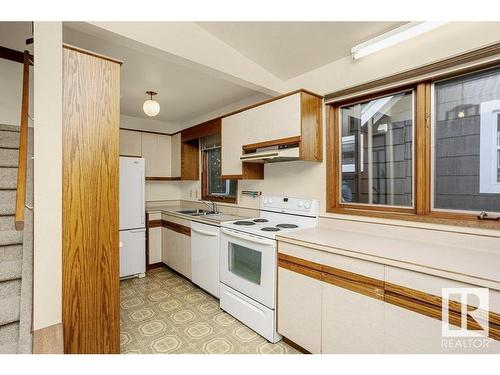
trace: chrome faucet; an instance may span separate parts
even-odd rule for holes
[[[208,206],[213,214],[219,214],[220,212],[218,210],[217,204],[213,201],[209,201],[212,205],[203,200],[198,200]]]

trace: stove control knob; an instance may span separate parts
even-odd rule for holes
[[[268,200],[266,197],[263,202],[265,206],[266,205],[268,204]]]
[[[300,200],[298,203],[299,208],[302,208],[304,204],[304,202]]]
[[[311,203],[310,201],[306,201],[304,205],[305,208],[307,209],[311,208]]]
[[[273,201],[272,198],[269,198],[268,201],[269,204],[272,204]]]

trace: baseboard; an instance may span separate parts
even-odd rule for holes
[[[165,264],[162,262],[158,262],[156,263],[148,264],[146,268],[148,270],[149,270],[161,267],[165,267]]]
[[[34,331],[33,336],[33,354],[64,354],[64,349],[63,326],[61,322],[57,324],[53,325]]]
[[[304,354],[310,354],[312,353],[302,347],[291,340],[285,337],[282,338],[283,342],[284,342],[293,348]]]

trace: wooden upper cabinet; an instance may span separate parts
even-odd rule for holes
[[[222,173],[223,177],[247,179],[263,179],[263,165],[251,163],[241,163],[240,158],[244,146],[250,146],[256,148],[293,142],[299,144],[301,160],[322,162],[322,97],[303,90],[299,90],[234,113],[222,118]]]

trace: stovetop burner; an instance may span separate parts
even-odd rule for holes
[[[261,218],[256,218],[258,219],[254,219],[253,222],[258,223],[264,223],[269,221],[269,220]]]
[[[277,224],[276,227],[281,228],[288,228],[286,229],[294,228],[298,228],[298,225],[294,224],[291,224],[285,223],[283,224]]]
[[[237,221],[233,223],[236,225],[245,226],[247,226],[255,225],[256,224],[252,221]]]
[[[274,227],[265,227],[260,229],[263,231],[266,231],[271,232],[280,231],[280,228]]]

